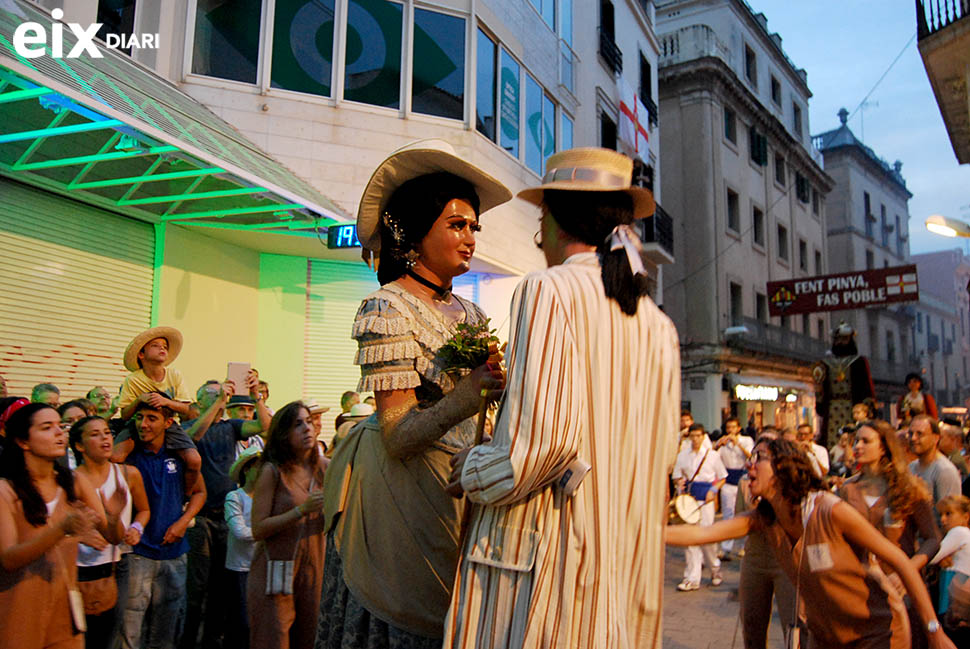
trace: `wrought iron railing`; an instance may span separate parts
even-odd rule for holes
[[[642,220],[642,229],[641,236],[644,242],[652,243],[657,243],[660,247],[672,256],[674,255],[673,244],[673,218],[657,203],[655,214]]]
[[[733,347],[749,351],[798,359],[807,362],[819,360],[824,356],[827,346],[825,342],[793,331],[785,327],[765,323],[755,318],[741,317],[741,323],[748,331],[728,338],[728,344]]]
[[[641,99],[648,112],[648,117],[650,126],[655,127],[659,124],[659,110],[655,101],[648,95],[644,93],[641,93]]]
[[[600,29],[600,42],[599,53],[610,68],[614,73],[618,73],[622,71],[623,62],[622,61],[622,52],[614,40],[613,36]]]
[[[918,37],[921,40],[959,21],[970,17],[970,0],[916,0],[917,27]]]

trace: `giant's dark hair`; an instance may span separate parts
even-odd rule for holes
[[[617,225],[631,225],[634,221],[633,198],[625,192],[597,192],[558,190],[544,190],[543,203],[559,227],[567,234],[588,245],[595,246],[601,267],[601,274],[606,297],[617,302],[624,313],[631,316],[636,314],[641,297],[648,294],[653,288],[653,280],[647,277],[633,275],[624,250],[611,251],[607,238]]]
[[[781,438],[774,439],[759,439],[758,445],[766,447],[771,457],[771,464],[777,485],[783,498],[793,509],[799,507],[802,501],[810,492],[825,489],[822,480],[817,475],[804,449],[800,445]],[[757,510],[769,523],[774,521],[776,517],[773,509],[766,499],[760,499]]]
[[[447,172],[438,172],[417,177],[406,182],[394,191],[385,208],[391,219],[398,224],[403,240],[397,241],[381,215],[378,226],[380,238],[380,252],[378,270],[378,280],[381,286],[397,279],[408,271],[404,254],[414,249],[428,233],[448,203],[454,199],[461,199],[469,202],[478,216],[480,208],[480,201],[473,185],[465,179]]]
[[[266,444],[261,457],[264,462],[271,462],[278,467],[295,462],[298,458],[290,442],[290,433],[296,424],[300,411],[305,410],[309,413],[307,406],[301,401],[293,401],[284,406],[273,415],[266,436]]]
[[[7,479],[10,483],[21,502],[25,517],[30,524],[36,527],[46,525],[48,517],[47,505],[36,488],[27,469],[24,452],[16,440],[28,440],[30,427],[35,414],[45,409],[56,411],[53,407],[42,403],[31,403],[17,410],[6,423],[5,430],[7,441],[0,456],[0,477]],[[73,472],[54,461],[55,481],[64,491],[68,501],[76,500]]]

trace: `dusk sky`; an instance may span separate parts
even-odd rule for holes
[[[958,165],[914,38],[916,31],[915,0],[814,0],[805,3],[788,0],[747,0],[756,13],[763,12],[768,20],[768,29],[781,35],[783,48],[795,65],[808,71],[808,84],[814,96],[810,100],[810,128],[813,135],[838,127],[837,111],[843,106],[854,115],[848,123],[854,134],[891,165],[897,159],[903,162],[902,173],[913,198],[909,201],[911,254],[966,246],[969,239],[951,239],[928,233],[923,221],[933,213],[970,221],[970,165]],[[903,54],[869,98],[870,106],[856,112],[857,107],[909,41]]]

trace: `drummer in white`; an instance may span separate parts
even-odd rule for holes
[[[720,491],[721,510],[723,519],[727,520],[734,517],[739,482],[745,473],[745,467],[753,449],[754,442],[750,437],[740,434],[741,425],[738,419],[730,416],[724,423],[725,434],[717,442],[714,447],[717,451],[727,472],[726,481]],[[722,558],[729,558],[729,554],[734,546],[734,539],[721,543]]]
[[[702,424],[695,423],[690,426],[688,436],[690,447],[681,451],[676,460],[673,476],[679,493],[688,493],[698,501],[701,515],[700,526],[709,526],[714,523],[715,513],[715,497],[727,478],[727,472],[719,455],[709,447],[705,449],[703,442],[707,437]],[[723,581],[720,570],[720,561],[717,557],[716,544],[707,544],[702,546],[689,546],[685,548],[686,567],[683,581],[676,587],[681,591],[691,591],[699,588],[703,564],[701,558],[711,568],[711,584],[718,587]]]

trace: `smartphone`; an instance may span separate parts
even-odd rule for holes
[[[251,367],[251,363],[239,362],[229,362],[227,368],[227,379],[233,381],[235,386],[234,395],[247,395],[248,391],[246,384],[247,377]]]

